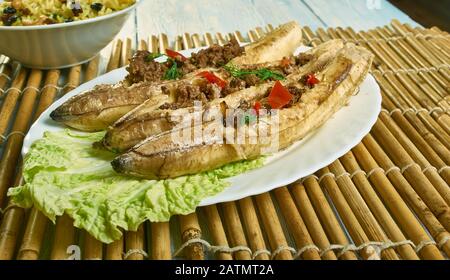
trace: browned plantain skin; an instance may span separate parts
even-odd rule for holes
[[[112,163],[113,168],[120,173],[152,179],[158,179],[171,178],[213,169],[228,163],[242,160],[255,158],[263,154],[268,145],[261,142],[257,144],[219,144],[213,141],[209,143],[203,143],[204,139],[195,139],[197,144],[185,143],[177,143],[172,140],[171,130],[144,140],[126,153],[116,158]],[[291,145],[319,127],[348,102],[351,96],[363,81],[369,70],[374,56],[366,49],[348,43],[318,76],[321,82],[301,96],[300,102],[295,104],[291,107],[279,110],[279,131],[278,135],[279,143],[278,150],[283,149]],[[255,126],[249,128],[257,131]]]
[[[123,84],[119,84],[115,86],[103,85],[70,99],[50,114],[51,118],[68,126],[84,131],[98,131],[106,129],[121,117],[144,102],[150,97],[158,94],[163,95],[156,85],[143,82],[129,87]],[[236,65],[253,64],[262,63],[279,59],[290,54],[301,44],[302,34],[300,26],[295,22],[290,22],[282,25],[257,42],[245,46],[245,51],[243,55],[235,58],[231,62]]]
[[[149,137],[180,126],[177,116],[192,113],[192,108],[182,108],[175,110],[161,109],[155,108],[153,101],[147,101],[130,112],[125,116],[108,128],[107,132],[103,140],[104,147],[110,150],[117,151],[125,151]],[[311,61],[305,65],[296,69],[287,77],[294,79],[313,72],[317,72],[321,67],[334,58],[335,54],[344,46],[342,40],[332,40],[306,52],[309,55],[313,57]],[[250,101],[256,98],[262,94],[267,86],[258,87],[254,86],[231,94],[223,98],[211,102],[205,107],[209,107],[217,106],[223,102],[230,108],[234,108],[238,106],[243,99]],[[273,64],[281,63],[278,61]]]

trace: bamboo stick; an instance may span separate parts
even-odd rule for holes
[[[180,216],[180,222],[181,234],[182,242],[187,242],[193,239],[200,239],[202,236],[202,232],[198,220],[196,213],[192,213],[184,216]],[[192,260],[204,260],[204,252],[202,244],[192,244],[185,248],[184,255],[187,259]]]
[[[391,157],[395,164],[403,168],[402,172],[407,180],[408,180],[433,213],[448,231],[450,227],[450,211],[449,207],[443,199],[423,173],[421,169],[401,146],[397,140],[387,129],[381,121],[377,121],[372,130],[373,134],[376,139],[384,149]],[[406,169],[404,168],[408,166],[412,166]]]
[[[84,242],[83,259],[86,260],[102,260],[103,256],[103,244],[88,233],[84,230]]]
[[[431,211],[401,174],[399,170],[394,169],[387,175],[396,189],[406,202],[409,203],[412,208],[434,238],[440,243],[448,234],[436,217],[430,213]],[[366,146],[374,152],[379,152],[379,154],[374,154],[375,160],[379,161],[382,168],[387,170],[393,166],[393,163],[386,156],[376,142],[371,137],[367,137],[366,142]]]
[[[3,61],[4,62],[0,63],[0,74],[1,72],[0,79],[0,93],[1,91],[1,90],[5,90],[6,87],[12,79],[11,77],[13,73],[11,63]],[[1,98],[3,94],[0,94],[0,98]]]
[[[446,165],[450,164],[450,156],[449,151],[421,122],[413,112],[403,113],[398,110],[394,110],[401,106],[395,103],[396,100],[392,101],[387,95],[393,95],[392,89],[380,75],[374,72],[374,76],[382,88],[382,93],[385,97],[382,101],[385,108],[389,111],[391,116],[407,135],[413,140],[415,144],[424,154],[431,161],[434,166],[442,167],[442,160]]]
[[[19,259],[36,259],[39,255],[42,240],[48,220],[43,214],[34,208],[33,208],[30,214],[20,250],[18,256]],[[60,75],[60,71],[56,70],[52,70],[47,72],[45,84],[50,86],[43,89],[41,93],[41,97],[39,101],[33,121],[37,119],[40,115],[54,100],[57,94],[57,88],[52,86],[51,85],[57,85]],[[11,223],[20,223],[23,216],[23,211],[16,210],[7,217],[11,217]],[[17,175],[21,177],[21,173]],[[16,242],[16,240],[10,242]]]
[[[357,145],[354,149],[354,154],[360,164],[366,172],[371,172],[369,179],[383,200],[384,204],[386,205],[405,234],[417,245],[430,240],[427,234],[401,197],[396,191],[407,189],[410,185],[406,180],[400,181],[395,180],[403,178],[400,173],[388,178],[395,181],[391,184],[384,172],[374,172],[371,170],[378,170],[379,166],[377,162],[383,166],[381,167],[394,166],[389,158],[377,144],[370,134],[363,139],[363,144]],[[442,256],[435,245],[430,244],[423,247],[419,254],[422,259],[442,259]]]
[[[4,135],[7,128],[13,112],[19,98],[21,94],[20,92],[25,84],[28,74],[28,70],[24,68],[21,68],[18,74],[13,81],[9,90],[4,93],[5,97],[3,101],[2,106],[0,112],[0,135]],[[0,140],[1,144],[4,140]]]
[[[282,187],[273,191],[280,207],[281,211],[290,230],[295,240],[297,248],[301,248],[312,245],[313,243],[312,239],[301,216],[296,207],[295,203],[286,187]],[[319,260],[321,259],[318,251],[314,249],[309,249],[304,251],[300,257],[304,259],[311,260]]]
[[[311,235],[313,242],[321,249],[322,253],[321,257],[325,260],[338,260],[333,250],[327,250],[331,245],[319,221],[319,219],[308,197],[306,192],[305,187],[302,183],[298,182],[290,186],[290,190],[296,202],[297,207],[302,218],[303,218],[307,228]]]
[[[158,38],[155,36],[153,35],[149,37],[148,48],[149,52],[158,51]]]
[[[242,219],[250,247],[253,253],[264,250],[266,250],[266,246],[259,222],[253,202],[251,197],[247,197],[238,201],[239,205],[242,215]],[[271,256],[265,253],[261,253],[254,258],[257,260],[268,260]]]
[[[430,166],[435,167],[441,168],[446,165],[442,161],[440,167],[435,165],[431,165],[429,161],[423,156],[412,141],[400,130],[392,119],[383,111],[380,115],[380,119],[383,123],[390,131],[393,135],[401,144],[408,154],[412,157],[413,161],[419,164],[422,170],[424,170]],[[423,173],[427,177],[434,187],[439,193],[447,204],[450,205],[450,190],[447,183],[442,178],[438,172],[436,168],[432,168]],[[445,171],[441,173],[443,177],[446,173],[448,179],[449,171],[443,170]]]
[[[416,74],[408,73],[400,73],[396,75],[402,83],[411,83],[417,84],[419,88],[423,89],[423,91],[429,99],[429,104],[436,103],[437,104],[442,97],[437,93],[443,89],[438,85],[434,84],[428,74],[420,72],[418,73],[421,77],[420,81]],[[376,43],[368,43],[374,51],[376,48],[378,53],[384,51],[384,55],[380,55],[381,60],[392,70],[403,69],[408,69],[405,62],[401,58],[397,56],[395,52],[390,49],[389,45],[383,42]],[[359,35],[363,40],[369,40],[373,38],[368,35],[368,33],[360,32]]]
[[[395,242],[400,242],[406,240],[406,238],[387,210],[369,182],[367,178],[360,168],[354,156],[353,152],[349,152],[339,159],[349,173],[354,175],[352,179],[358,191],[364,199],[371,211],[390,239]],[[417,255],[410,244],[407,244],[398,246],[397,250],[402,259],[411,260],[415,260],[419,259]]]
[[[121,60],[121,64],[120,62],[121,67],[125,66],[129,64],[129,61],[132,56],[133,49],[132,48],[132,41],[129,37],[125,39],[125,43],[122,49]]]
[[[324,229],[331,243],[344,246],[349,245],[349,242],[336,217],[320,187],[316,179],[310,177],[305,179],[303,183],[307,192],[307,194]],[[346,251],[339,257],[345,260],[356,260],[357,258],[354,252],[350,251]]]
[[[332,200],[333,204],[336,208],[339,213],[342,220],[352,239],[357,245],[361,245],[371,241],[368,237],[359,223],[354,213],[346,201],[339,187],[334,179],[329,176],[325,176],[322,181],[321,185],[326,191],[329,195]],[[372,246],[368,246],[360,251],[361,255],[364,259],[375,259],[379,258],[376,253]],[[327,173],[331,173],[327,166],[317,172],[317,176],[322,176]]]
[[[397,45],[403,42],[398,43],[394,43],[390,41],[386,41],[386,43],[390,48],[397,56],[402,58],[410,67],[416,70],[420,67],[426,67],[421,61],[410,57],[404,52],[399,49]],[[425,77],[428,75],[432,77],[438,84],[440,89],[444,89],[446,87],[445,78],[442,77],[442,75],[438,75],[434,72],[430,72],[426,73],[418,72],[418,76]],[[378,27],[373,32],[369,33],[374,37],[386,40],[388,37],[386,29]]]
[[[42,240],[44,236],[47,224],[48,219],[41,212],[35,208],[32,208],[29,216],[27,224],[17,258],[20,260],[35,260],[39,258],[40,251],[42,246]]]
[[[329,166],[330,171],[338,176],[336,181],[338,186],[337,193],[345,198],[349,207],[350,207],[361,227],[367,235],[368,239],[372,241],[388,242],[390,240],[382,229],[355,186],[349,176],[340,176],[340,174],[344,174],[347,172],[344,168],[340,160],[337,160]],[[381,259],[398,260],[398,257],[394,249],[389,248],[381,252]]]
[[[151,223],[152,247],[151,245],[152,258],[155,260],[167,260],[171,259],[170,240],[170,230],[168,221],[163,223]]]
[[[440,99],[426,83],[433,85],[427,81],[430,79],[426,79],[424,83],[413,79],[414,76],[410,74],[404,74],[400,73],[396,75],[389,74],[392,76],[398,78],[399,82],[408,89],[414,99],[422,106],[426,108],[434,108],[433,101],[436,102]],[[383,48],[379,47],[375,44],[367,41],[367,46],[378,55],[381,59],[389,68],[394,70],[398,68],[402,63],[389,48],[387,45]],[[364,40],[368,39],[366,33],[361,32],[357,35]],[[419,92],[425,93],[428,98],[424,98],[423,93],[421,96]],[[439,115],[434,115],[434,116],[439,122]],[[391,61],[394,57],[396,62]],[[354,34],[350,28],[348,30]],[[400,65],[396,65],[397,62]]]
[[[411,47],[415,50],[431,65],[437,65],[441,62],[446,62],[442,60],[440,62],[440,58],[435,56],[424,47],[415,37],[408,35],[405,36],[406,32],[407,32],[399,21],[394,19],[391,23],[391,24],[396,31],[402,35],[404,35],[406,40]],[[445,70],[441,70],[439,71],[443,71]]]
[[[224,45],[227,41],[223,36],[221,33],[217,33],[216,35],[217,41],[219,45]]]
[[[216,205],[211,205],[203,208],[206,217],[209,230],[211,234],[212,240],[214,245],[219,246],[229,247],[227,239],[220,216],[217,209]],[[220,252],[216,252],[215,257],[220,260],[232,260],[232,257],[230,253]]]
[[[145,247],[144,232],[144,224],[142,224],[138,227],[137,231],[130,231],[126,232],[126,237],[125,241],[126,253],[125,260],[143,260],[145,256],[142,253]]]
[[[436,65],[431,65],[425,60],[406,42],[403,40],[399,40],[396,44],[400,47],[399,51],[407,56],[411,57],[415,60],[419,67],[426,68],[432,67]],[[449,76],[441,72],[435,71],[429,73],[433,73],[433,77],[437,80],[443,79],[444,80],[448,80]],[[378,30],[379,34],[386,36],[395,36],[396,34],[388,28],[384,26],[384,28]],[[446,49],[438,48],[439,54],[445,56],[449,57],[450,49]],[[433,45],[433,41],[429,40],[427,44]],[[446,88],[446,84],[444,82],[443,87]]]
[[[144,40],[140,40],[138,48],[138,50],[148,50],[148,45],[146,41]]]
[[[422,135],[427,135],[431,133],[434,136],[428,136],[433,138],[437,138],[438,142],[437,145],[441,144],[445,146],[446,149],[450,149],[450,143],[446,140],[450,140],[450,139],[442,129],[438,125],[426,112],[424,113],[420,112],[416,114],[413,108],[412,112],[404,102],[402,106],[402,100],[394,93],[398,93],[404,89],[393,86],[388,81],[388,80],[380,75],[374,74],[378,82],[384,85],[383,92],[385,95],[387,97],[403,111],[405,116],[410,122],[416,130],[420,131]]]
[[[248,247],[247,241],[244,232],[240,219],[236,205],[233,201],[220,204],[223,212],[223,216],[225,224],[225,228],[231,247],[241,246]],[[238,260],[251,260],[252,258],[251,254],[247,251],[238,251],[234,253],[234,258]]]
[[[285,237],[273,203],[269,193],[259,194],[255,199],[265,231],[268,237],[269,242],[272,249],[272,253],[280,248],[284,248],[288,247],[287,241]],[[275,259],[282,260],[289,260],[293,258],[291,252],[285,249],[280,251],[277,255],[273,256]]]
[[[207,46],[211,46],[211,45],[215,44],[215,42],[213,36],[209,33],[207,33],[204,35],[204,39]]]
[[[73,219],[68,216],[69,215],[64,214],[63,216],[57,218],[56,226],[55,235],[53,239],[53,246],[50,258],[53,260],[63,260],[69,257],[67,250],[70,245],[75,245],[76,234],[75,230],[73,226]]]
[[[10,201],[8,205],[3,214],[4,216],[0,228],[0,260],[8,260],[13,259],[16,247],[16,243],[22,228],[23,223],[21,222],[25,215],[25,209],[18,207],[14,206]],[[20,175],[22,171],[19,167],[18,174],[15,179],[14,185],[20,185],[22,179]]]
[[[109,72],[113,70],[118,68],[120,64],[121,60],[122,47],[123,43],[122,40],[118,39],[115,43],[112,49],[111,56],[108,63],[106,68],[106,72]]]
[[[399,96],[405,100],[408,107],[412,107],[415,109],[419,108],[423,105],[428,108],[428,109],[433,108],[433,105],[426,101],[422,102],[422,105],[417,102],[416,99],[421,99],[420,94],[421,96],[420,90],[414,85],[407,84],[399,82],[393,74],[387,72],[386,77],[387,81],[388,81],[399,95]],[[436,136],[445,145],[450,149],[450,138],[446,131],[427,113],[419,112],[418,115],[424,123]],[[346,31],[352,38],[356,39],[356,34],[351,28],[347,28]],[[374,63],[375,66],[379,63]],[[379,67],[383,70],[382,66]],[[410,96],[416,96],[414,98]],[[397,98],[396,96],[391,98]],[[429,106],[425,106],[428,104]]]
[[[382,111],[380,115],[380,119],[386,124],[395,122],[401,129],[411,141],[410,143],[401,143],[406,147],[405,145],[409,145],[413,144],[423,155],[427,161],[420,160],[415,158],[415,161],[420,161],[422,169],[426,168],[428,165],[427,164],[428,160],[430,164],[440,170],[440,174],[443,179],[448,183],[450,182],[450,171],[445,169],[445,168],[450,160],[450,154],[446,148],[442,146],[444,151],[442,154],[443,159],[441,159],[437,153],[433,149],[421,136],[407,120],[403,116],[400,112],[396,111],[391,116],[386,112]],[[394,110],[392,103],[389,105],[386,105],[390,102],[387,98],[382,102],[387,106]],[[394,129],[398,133],[398,128],[394,127],[390,130],[394,133]],[[444,197],[443,193],[440,194]],[[421,153],[419,157],[421,157]]]
[[[123,256],[124,243],[123,236],[121,238],[111,243],[106,246],[106,250],[105,259],[108,260],[122,260]]]
[[[0,164],[0,208],[4,207],[7,189],[10,187],[13,182],[14,174],[19,158],[24,136],[28,129],[32,116],[34,104],[38,94],[37,88],[40,86],[43,74],[41,70],[32,70],[29,78],[27,84],[28,89],[23,92],[19,107],[17,112],[17,116],[21,116],[15,119],[12,128],[12,132],[19,132],[11,135],[8,139],[5,146]]]

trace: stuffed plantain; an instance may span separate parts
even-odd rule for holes
[[[189,82],[193,77],[192,73],[201,72],[208,67],[218,67],[230,62],[236,65],[263,63],[289,55],[301,44],[301,30],[298,24],[294,22],[290,22],[281,26],[258,41],[241,48],[235,39],[225,46],[215,45],[209,48],[202,50],[188,58],[174,51],[166,50],[169,59],[162,64],[154,60],[160,55],[142,51],[138,52],[133,58],[130,65],[127,69],[129,74],[124,81],[117,85],[102,85],[84,93],[73,97],[52,112],[50,116],[53,120],[83,131],[95,131],[104,130],[125,114],[139,105],[149,98],[161,94],[161,87],[168,84],[184,82]],[[162,96],[161,102],[168,102],[167,97]]]
[[[232,77],[228,72],[216,71],[215,75],[227,84],[221,88],[214,84],[210,85],[206,79],[197,79],[197,88],[192,84],[178,84],[176,90],[181,91],[185,94],[176,94],[180,100],[173,102],[164,104],[157,109],[155,107],[155,102],[151,99],[131,111],[107,129],[103,144],[107,149],[115,151],[125,151],[146,138],[180,126],[177,116],[181,116],[192,113],[194,100],[201,100],[203,105],[210,101],[207,97],[211,95],[210,90],[217,91],[220,98],[216,98],[207,106],[211,107],[218,106],[223,102],[229,107],[235,108],[243,101],[242,96],[246,96],[247,100],[254,100],[265,91],[258,86],[267,87],[264,82],[272,80],[283,79],[275,75],[263,80],[252,74],[239,77]],[[288,79],[314,72],[333,58],[336,53],[344,46],[341,40],[332,40],[297,56],[262,65],[246,66],[254,69],[267,70],[279,74],[287,74]],[[195,97],[191,96],[180,98],[191,92],[187,90],[197,90],[198,92]],[[206,98],[197,98],[203,94]],[[251,73],[256,71],[248,71],[245,73]]]
[[[120,173],[154,179],[170,178],[188,174],[192,174],[216,168],[225,164],[242,160],[255,158],[265,153],[269,150],[273,152],[283,149],[291,145],[319,127],[325,122],[337,111],[348,103],[349,99],[363,81],[369,71],[373,57],[371,53],[365,49],[351,44],[346,44],[326,66],[315,74],[307,75],[298,80],[291,78],[281,82],[267,82],[269,89],[265,91],[266,95],[255,101],[252,100],[254,108],[268,104],[273,108],[277,108],[278,121],[276,122],[278,129],[270,131],[266,134],[260,134],[261,124],[274,122],[269,114],[258,116],[258,122],[222,128],[232,130],[228,135],[237,136],[242,130],[249,131],[245,135],[245,141],[241,144],[228,140],[227,136],[204,137],[204,134],[197,134],[194,125],[185,130],[190,133],[186,141],[174,141],[174,129],[148,138],[135,146],[127,152],[117,157],[112,163],[113,168]],[[276,137],[278,143],[275,150],[269,149]],[[259,136],[257,143],[251,143],[251,135]],[[203,132],[208,129],[207,124],[203,123],[200,128]],[[287,101],[280,96],[290,96],[289,103],[280,101]],[[271,95],[278,90],[278,96]],[[242,95],[243,99],[247,99],[246,95]]]

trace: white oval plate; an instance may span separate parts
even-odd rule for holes
[[[245,173],[228,179],[232,184],[222,192],[214,196],[202,200],[200,206],[204,206],[224,202],[237,200],[249,196],[260,194],[281,186],[284,186],[313,173],[322,168],[327,166],[357,145],[370,130],[376,121],[381,109],[381,98],[380,89],[373,76],[369,74],[361,86],[358,94],[352,97],[348,105],[339,111],[321,127],[306,138],[296,143],[287,149],[267,158],[263,167]],[[125,67],[110,72],[86,83],[71,91],[51,105],[32,126],[25,138],[22,150],[22,156],[27,153],[32,143],[42,137],[45,131],[57,131],[63,129],[63,125],[57,123],[50,119],[50,113],[69,98],[90,89],[99,84],[113,84],[123,80],[127,73]],[[181,51],[183,55],[188,56],[199,49]],[[296,53],[308,50],[308,47],[300,47]]]

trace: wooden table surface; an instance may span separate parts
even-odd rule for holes
[[[296,20],[302,25],[307,25],[314,29],[321,27],[352,27],[357,30],[367,29],[388,24],[395,18],[402,22],[417,25],[414,21],[401,11],[385,0],[256,0],[191,0],[187,1],[169,0],[142,0],[136,12],[124,28],[119,36],[129,36],[134,33],[136,39],[145,39],[148,35],[164,33],[171,39],[185,32],[192,33],[219,32],[226,33],[238,30],[247,31],[257,26],[276,25],[292,20]]]

